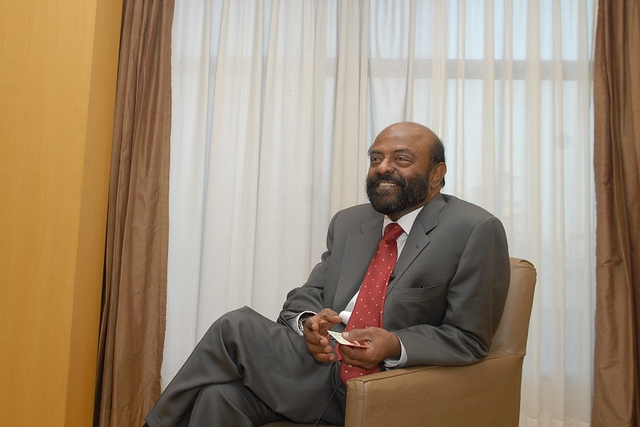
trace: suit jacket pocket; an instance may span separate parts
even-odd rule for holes
[[[393,298],[398,301],[425,301],[439,296],[446,293],[447,288],[445,283],[439,283],[439,284],[427,287],[409,288],[397,288],[393,289],[390,295],[393,294]]]
[[[426,287],[403,288],[399,287],[394,288],[387,297],[385,304],[384,321],[384,326],[390,330],[396,330],[422,324],[428,324],[436,326],[440,325],[445,314],[447,306],[447,283],[443,282],[437,285]]]

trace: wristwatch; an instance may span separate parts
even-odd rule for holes
[[[304,322],[314,315],[313,313],[305,313],[301,314],[298,320],[298,327],[300,332],[303,333],[304,331]]]

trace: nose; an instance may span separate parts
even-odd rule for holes
[[[390,160],[385,158],[378,164],[376,169],[377,169],[378,174],[382,175],[387,174],[393,174],[395,170],[391,161]]]

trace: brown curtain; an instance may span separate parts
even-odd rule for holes
[[[124,0],[123,15],[111,169],[105,265],[105,279],[98,359],[98,379],[94,425],[102,427],[140,427],[144,416],[161,393],[160,374],[163,351],[166,314],[166,280],[168,233],[168,200],[171,111],[171,28],[175,0]]]
[[[597,21],[594,78],[595,134],[594,163],[595,168],[597,221],[596,234],[596,272],[597,276],[596,325],[592,427],[609,427],[640,426],[640,342],[639,338],[640,318],[640,31],[640,0],[599,0]]]

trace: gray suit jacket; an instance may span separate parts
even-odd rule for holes
[[[510,279],[509,255],[504,229],[500,221],[482,208],[449,195],[439,194],[425,206],[416,219],[393,273],[386,298],[383,323],[385,329],[398,335],[406,350],[408,358],[406,366],[421,365],[460,365],[474,363],[485,357],[502,313]],[[289,292],[280,317],[284,323],[289,323],[296,314],[306,310],[318,312],[327,306],[338,312],[344,309],[359,287],[381,237],[383,216],[372,208],[369,203],[346,209],[337,213],[331,221],[327,238],[327,250],[311,273],[307,283]]]

